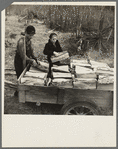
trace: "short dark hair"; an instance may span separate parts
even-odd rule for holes
[[[28,28],[25,29],[25,33],[30,34],[35,34],[35,30],[34,26],[30,25],[26,27]]]
[[[57,34],[55,33],[51,33],[49,37],[51,39],[53,35],[57,36]]]

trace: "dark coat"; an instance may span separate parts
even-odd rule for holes
[[[46,44],[43,52],[46,56],[47,54],[48,61],[50,61],[51,56],[52,56],[54,51],[57,52],[62,52],[62,49],[60,45],[58,39],[55,44],[57,46],[54,46],[52,42],[51,43],[50,38],[47,44]]]

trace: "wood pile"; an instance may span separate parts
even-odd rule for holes
[[[114,78],[114,69],[110,68],[106,63],[104,63],[93,61],[91,60],[89,65],[87,61],[88,60],[71,60],[71,67],[75,66],[75,76],[76,78],[74,82],[73,81],[74,88],[83,89],[91,89],[108,90],[113,90]]]
[[[22,79],[21,77],[21,83],[23,84],[30,85],[49,86],[53,86],[65,88],[85,89],[89,89],[108,90],[113,90],[114,82],[114,69],[110,68],[107,64],[93,61],[92,62],[91,60],[89,65],[87,60],[72,60],[70,64],[70,69],[68,65],[58,66],[54,65],[52,68],[53,79],[47,79],[47,75],[49,67],[49,64],[44,62],[40,62],[40,65],[36,64],[34,65],[36,66],[32,66],[29,71],[28,70]],[[41,69],[38,68],[43,68],[43,70]]]

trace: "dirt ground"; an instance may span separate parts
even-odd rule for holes
[[[7,114],[44,114],[55,115],[59,114],[62,107],[61,105],[45,104],[41,104],[41,106],[36,106],[36,103],[19,103],[18,101],[18,97],[15,97],[14,95],[14,91],[16,90],[9,88],[5,88],[4,93],[4,113]],[[7,71],[6,69],[10,69],[14,70],[14,59],[17,42],[18,40],[22,35],[19,34],[25,30],[26,24],[25,26],[25,22],[18,22],[18,20],[17,16],[9,16],[5,22],[5,39],[6,43],[11,43],[11,45],[7,46],[5,49],[5,73]],[[35,56],[39,57],[40,60],[45,60],[45,56],[43,54],[43,50],[46,42],[47,43],[49,38],[49,34],[53,31],[49,29],[40,21],[37,22],[30,23],[36,28],[36,33],[32,40],[34,51]],[[99,57],[99,61],[104,62],[105,62],[111,67],[113,67],[114,66],[113,61],[113,54],[109,55],[111,56],[105,57],[99,56],[99,54],[97,51],[96,53],[90,52],[89,54],[91,59],[94,59]],[[64,51],[68,47],[67,42],[64,42],[70,37],[70,33],[65,33],[57,32],[59,40]],[[13,75],[5,75],[5,79],[14,83],[16,83],[17,79],[15,74]],[[10,38],[11,33],[12,34],[16,34],[15,38]],[[110,110],[109,113],[112,113]]]

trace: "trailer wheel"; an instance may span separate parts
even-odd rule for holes
[[[64,105],[61,110],[61,114],[66,115],[100,115],[100,111],[98,110],[97,106],[94,105],[90,103],[84,102],[75,102],[73,103],[69,103]]]

